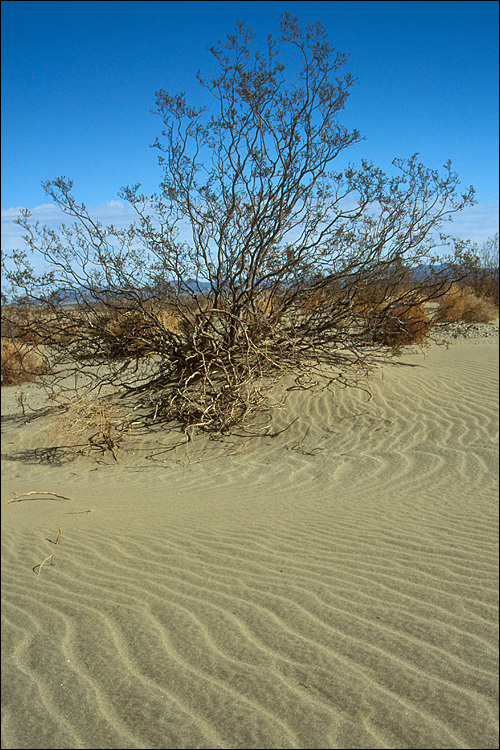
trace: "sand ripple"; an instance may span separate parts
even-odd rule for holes
[[[49,499],[3,505],[2,572],[3,748],[492,748],[498,746],[498,580],[496,363],[491,344],[468,342],[449,351],[433,348],[426,359],[407,356],[400,366],[385,366],[383,379],[374,380],[374,397],[368,403],[360,391],[338,395],[293,393],[274,425],[279,429],[297,416],[294,426],[274,438],[248,444],[249,453],[202,462],[192,453],[190,465],[151,463],[150,471],[111,467],[72,476],[73,469],[36,468],[36,482],[77,499],[50,503]],[[45,565],[37,577],[31,568],[52,553],[55,566]],[[20,482],[9,467],[7,494]],[[59,546],[53,543],[58,527],[64,528]],[[66,515],[90,506],[94,513]],[[480,376],[475,364],[482,352]]]

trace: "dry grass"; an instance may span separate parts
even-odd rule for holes
[[[124,414],[111,399],[104,397],[92,399],[88,397],[78,395],[64,405],[64,411],[55,424],[59,435],[62,435],[63,440],[72,450],[74,454],[88,454],[96,450],[100,451],[103,455],[110,452],[115,460],[117,460],[117,449],[130,431],[132,425]]]
[[[152,308],[147,306],[144,311],[133,309],[118,309],[114,311],[106,311],[106,315],[101,315],[99,319],[100,332],[107,348],[106,352],[109,357],[117,359],[130,356],[141,357],[151,352],[151,341],[160,336],[162,330],[171,333],[177,333],[181,330],[182,322],[179,312],[167,306]]]
[[[1,337],[1,378],[2,386],[15,385],[35,379],[40,375],[48,372],[49,368],[47,360],[39,353],[35,351],[27,345],[4,337]]]
[[[32,496],[37,496],[37,497],[41,495],[55,497],[62,499],[66,499],[70,500],[71,498],[61,495],[57,493],[46,491],[31,491],[19,494],[14,494],[12,498],[4,504],[9,504],[13,502],[21,502],[24,498]]]
[[[249,324],[260,323],[270,318],[282,305],[282,298],[278,295],[274,295],[267,291],[255,292],[255,294],[250,301],[243,298],[235,306],[232,300],[227,300],[220,298],[217,302],[210,296],[199,298],[199,310],[203,312],[231,311],[238,309],[238,305],[241,313]]]
[[[31,345],[43,343],[68,342],[75,336],[79,334],[79,329],[71,319],[71,312],[67,311],[57,314],[52,311],[41,306],[37,307],[21,306],[17,307],[10,305],[2,307],[2,336]]]
[[[147,333],[142,315],[137,311],[133,310],[122,310],[107,314],[106,318],[99,321],[105,342],[107,353],[111,358],[120,358],[126,356],[141,356],[147,351],[147,347],[142,339]]]
[[[53,555],[50,555],[44,559],[40,564],[35,565],[32,569],[38,577],[38,575],[40,575],[41,570],[45,562],[46,562],[50,559],[50,565],[54,565],[53,560]],[[36,570],[38,567],[38,571]]]
[[[453,284],[449,292],[440,299],[438,309],[436,315],[436,319],[441,322],[455,322],[459,321],[469,323],[487,323],[499,317],[499,311],[492,301],[486,298],[477,296],[472,288],[468,287],[463,287]]]
[[[179,332],[181,325],[179,314],[177,312],[164,309],[165,310],[161,310],[156,314],[162,326],[168,331],[175,333]]]

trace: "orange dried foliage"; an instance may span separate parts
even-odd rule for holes
[[[436,320],[444,322],[455,322],[460,321],[468,323],[487,323],[499,317],[499,311],[492,301],[486,298],[478,297],[472,288],[468,287],[460,287],[456,284],[453,284],[449,292],[439,299],[439,306],[436,315]]]
[[[425,310],[424,305],[420,303],[407,305],[401,303],[390,308],[386,308],[374,316],[370,322],[374,326],[373,341],[391,347],[397,347],[420,343],[425,340],[429,333],[431,326],[431,321]]]
[[[49,367],[47,361],[38,353],[34,351],[24,344],[2,337],[1,340],[1,379],[2,385],[15,385],[35,379],[39,375],[48,372]]]

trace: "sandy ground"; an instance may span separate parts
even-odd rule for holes
[[[161,432],[128,440],[116,463],[112,457],[65,459],[60,437],[46,419],[23,420],[16,387],[2,389],[3,423],[2,446],[2,748],[498,748],[498,337],[455,341],[448,349],[434,344],[423,352],[404,353],[371,377],[372,399],[355,389],[316,393],[293,391],[269,424],[269,437],[251,439],[235,436],[221,443],[204,438],[170,451],[176,435]],[[66,496],[29,495],[7,504],[13,495],[41,490]],[[36,387],[24,387],[28,403],[37,405]]]

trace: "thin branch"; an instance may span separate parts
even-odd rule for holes
[[[53,565],[53,555],[51,555],[46,558],[39,564],[34,566],[32,570],[36,573],[37,577],[40,573],[42,567],[46,561],[50,559],[51,561],[50,565]],[[38,568],[38,572],[37,573],[36,568]]]
[[[62,499],[66,499],[70,500],[73,499],[53,492],[41,491],[29,491],[31,492],[22,493],[18,495],[15,494],[10,500],[6,501],[6,505],[13,502],[20,502],[27,497],[33,495],[45,495],[55,497]]]

